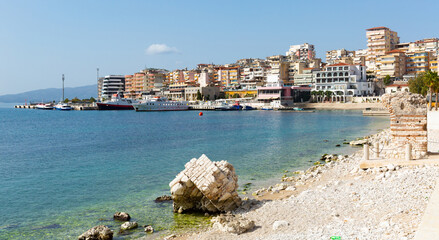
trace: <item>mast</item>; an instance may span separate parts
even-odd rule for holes
[[[64,95],[64,74],[62,74],[62,102],[65,100]]]

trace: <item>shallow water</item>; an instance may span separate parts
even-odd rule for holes
[[[388,117],[363,117],[360,111],[319,111],[312,113],[282,112],[272,111],[226,112],[206,111],[201,118],[196,111],[174,112],[156,112],[140,113],[132,111],[73,111],[67,112],[24,109],[0,108],[0,207],[2,215],[0,219],[0,239],[73,239],[88,229],[99,224],[109,225],[114,230],[122,223],[112,221],[112,214],[117,211],[126,211],[141,225],[153,225],[156,230],[175,229],[204,222],[204,217],[174,215],[170,203],[157,204],[152,201],[158,196],[169,193],[168,183],[183,169],[186,162],[205,153],[212,161],[229,160],[235,167],[241,183],[253,182],[255,188],[273,179],[280,179],[285,170],[306,169],[324,153],[349,153],[359,149],[344,146],[336,148],[336,144],[372,133],[389,126]],[[116,239],[128,238],[133,235],[117,235]],[[140,228],[134,234],[143,234]]]

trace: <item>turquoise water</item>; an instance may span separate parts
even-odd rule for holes
[[[0,239],[73,239],[89,228],[99,224],[105,224],[116,230],[120,224],[112,220],[112,214],[117,211],[126,211],[141,225],[151,224],[159,231],[182,228],[189,223],[196,224],[204,218],[174,215],[170,203],[157,204],[152,201],[158,196],[169,193],[168,183],[184,168],[184,164],[192,158],[205,154],[213,161],[227,160],[235,166],[241,184],[251,182],[260,185],[273,179],[280,179],[285,170],[306,169],[324,153],[346,153],[358,150],[348,147],[335,148],[336,144],[375,132],[388,126],[388,118],[363,117],[360,111],[318,111],[314,113],[303,113],[268,111],[230,112],[205,112],[201,118],[196,111],[139,113],[132,111],[47,111],[23,109],[0,108],[0,213]],[[145,234],[140,229],[129,235],[116,234],[116,239],[123,239]]]

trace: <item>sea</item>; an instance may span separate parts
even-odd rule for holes
[[[308,168],[324,154],[349,154],[361,149],[342,144],[389,127],[389,119],[385,117],[364,117],[360,111],[341,110],[306,112],[260,111],[205,111],[201,117],[198,111],[163,112],[107,111],[51,111],[13,108],[11,104],[0,105],[0,239],[76,239],[82,233],[95,225],[106,225],[115,231],[115,239],[131,239],[145,236],[142,227],[124,234],[118,231],[121,222],[116,222],[111,218],[116,211],[128,212],[139,225],[152,225],[155,230],[154,237],[205,224],[209,219],[201,214],[173,214],[172,203],[155,203],[154,198],[170,193],[168,185],[183,168],[186,162],[205,154],[213,161],[228,160],[235,168],[241,185],[252,183],[249,192],[279,181],[283,175]]]

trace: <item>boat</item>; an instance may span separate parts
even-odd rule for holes
[[[255,110],[255,108],[251,106],[247,105],[243,106],[243,109],[241,110]]]
[[[57,110],[59,110],[66,111],[73,110],[73,107],[67,104],[68,103],[63,103],[62,102],[58,103],[54,108]]]
[[[53,110],[53,104],[51,103],[41,103],[36,105],[36,109],[43,110]]]
[[[264,107],[262,108],[260,109],[262,110],[273,110],[273,107]]]
[[[161,97],[157,96],[158,97],[150,98],[146,98],[146,99],[134,104],[133,105],[134,110],[138,112],[141,111],[181,111],[188,110],[189,107],[188,102],[184,101],[172,101],[165,97]]]
[[[304,111],[304,108],[294,107],[293,110],[296,111]]]
[[[220,104],[215,107],[215,110],[222,111],[227,111],[242,110],[243,108],[243,106],[238,103],[240,102],[236,101],[235,104],[231,105],[230,105],[225,102],[220,102]]]
[[[103,102],[97,102],[98,110],[132,110],[134,109],[133,104],[138,103],[138,101],[121,97],[119,93],[115,94],[113,94],[111,99],[107,101]]]

